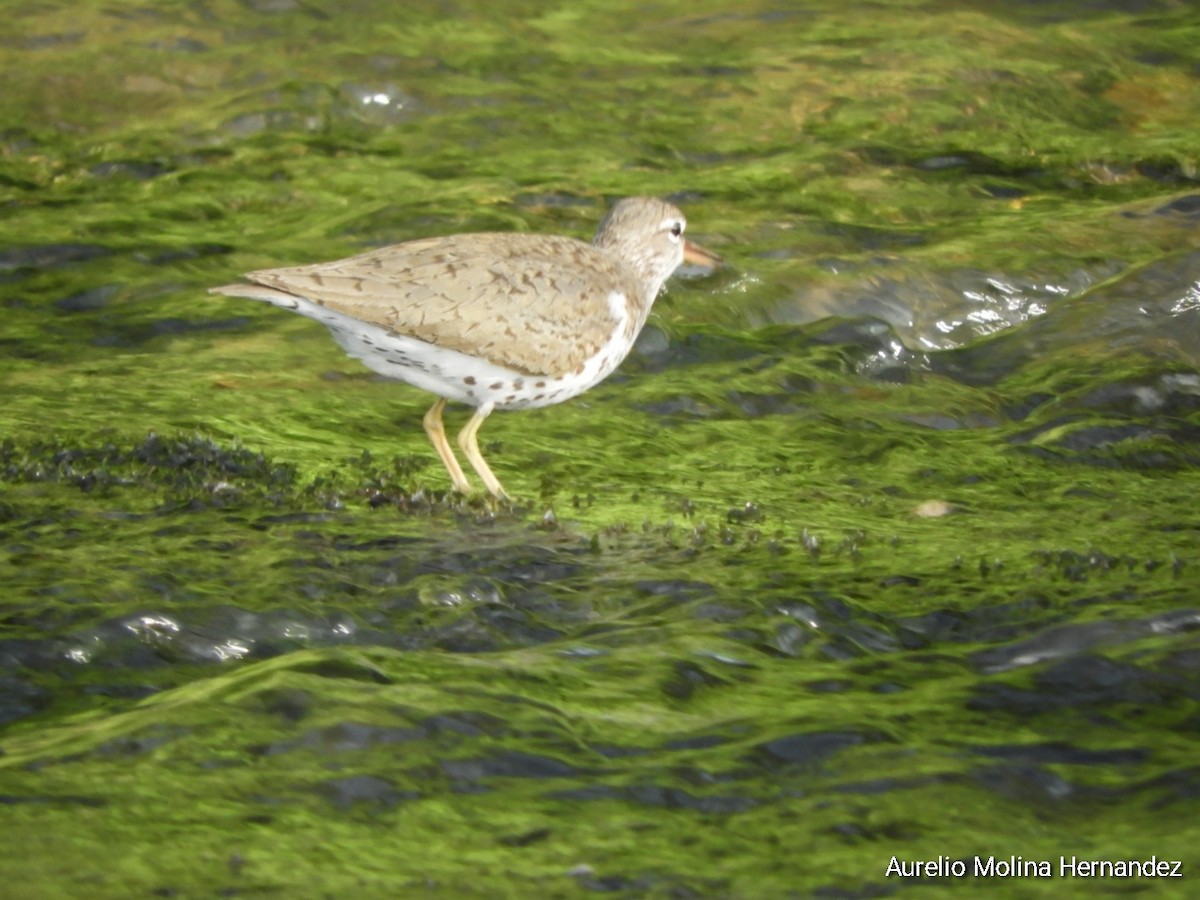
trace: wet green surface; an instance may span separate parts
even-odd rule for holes
[[[258,896],[951,896],[973,888],[1011,896],[1195,895],[1200,721],[1197,465],[1200,460],[1200,208],[1194,123],[1200,118],[1200,17],[1188,3],[973,4],[895,1],[870,4],[419,4],[14,4],[0,29],[0,383],[0,791],[5,897]],[[722,272],[672,281],[635,353],[604,385],[561,407],[492,416],[481,439],[516,508],[454,498],[420,427],[428,396],[372,377],[308,320],[204,291],[253,268],[334,258],[387,242],[472,229],[589,234],[612,197],[671,195],[688,213],[691,234],[727,257]],[[975,858],[1052,860],[1049,878],[887,877],[888,861]],[[1184,878],[1069,878],[1059,874],[1059,858],[1181,860]]]

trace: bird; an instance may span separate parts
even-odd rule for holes
[[[242,282],[211,288],[210,293],[264,301],[321,322],[344,351],[375,371],[438,396],[423,418],[423,427],[458,492],[469,495],[473,489],[447,440],[442,414],[451,400],[476,408],[457,438],[458,445],[489,493],[501,501],[511,499],[479,450],[477,432],[494,410],[544,407],[576,397],[609,376],[629,353],[665,281],[685,260],[710,269],[720,263],[719,256],[685,239],[686,218],[674,204],[652,197],[631,197],[616,202],[602,219],[590,244],[571,237],[525,233],[471,233],[412,240],[329,262],[248,272]]]

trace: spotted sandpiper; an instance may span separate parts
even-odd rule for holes
[[[447,441],[441,415],[450,399],[477,408],[458,436],[458,444],[489,492],[500,499],[508,496],[479,451],[478,429],[494,409],[539,407],[559,403],[584,392],[608,376],[629,353],[664,282],[685,259],[706,267],[716,263],[716,256],[684,239],[685,218],[676,207],[660,199],[637,197],[619,201],[601,222],[591,244],[567,237],[512,233],[480,233],[415,240],[332,262],[251,272],[244,276],[250,283],[214,287],[211,292],[270,302],[323,323],[345,351],[375,371],[438,395],[424,419],[424,427],[457,490],[469,494],[472,488]]]

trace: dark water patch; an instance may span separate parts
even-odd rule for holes
[[[328,679],[358,681],[368,684],[391,684],[393,679],[383,669],[367,660],[351,656],[339,655],[335,656],[323,655],[313,661],[304,661],[291,666],[295,671]]]
[[[1161,672],[1186,678],[1196,678],[1200,670],[1200,649],[1185,649],[1166,654],[1156,668]],[[1192,723],[1193,728],[1200,728],[1200,719],[1195,719]]]
[[[98,744],[92,752],[97,758],[116,757],[121,758],[142,756],[159,750],[168,744],[186,737],[189,730],[174,728],[154,728],[136,735],[124,735],[113,740]]]
[[[757,338],[731,333],[692,332],[677,341],[663,342],[649,340],[653,334],[644,334],[645,343],[642,344],[636,357],[639,367],[650,372],[661,371],[667,368],[721,362],[735,362],[753,359],[762,353],[762,344]]]
[[[442,554],[425,556],[415,567],[414,574],[465,575],[493,576],[530,585],[554,582],[573,578],[583,571],[589,550],[581,543],[563,546],[544,546],[526,541],[519,545],[514,545],[503,539],[491,545],[482,541],[474,548],[446,548]],[[499,599],[497,588],[485,581],[466,580],[464,594],[477,602],[493,602]],[[444,597],[447,604],[457,604],[456,598]]]
[[[759,806],[759,801],[751,797],[730,795],[698,795],[678,787],[647,783],[623,786],[611,785],[597,785],[554,792],[548,795],[551,799],[573,803],[583,803],[599,801],[621,801],[636,805],[676,810],[689,810],[712,815],[727,816],[747,812]]]
[[[1097,793],[1094,789],[1081,791],[1081,787],[1064,777],[1037,766],[1005,765],[996,765],[977,770],[973,775],[980,787],[1007,801],[1035,808],[1040,808],[1081,798],[1081,792],[1093,796]]]
[[[590,744],[589,749],[605,759],[612,760],[619,760],[650,756],[654,752],[650,747],[618,746],[607,744]]]
[[[1086,748],[1063,742],[1046,742],[1033,744],[1011,744],[971,747],[972,752],[984,757],[993,758],[1029,765],[1129,766],[1143,764],[1151,758],[1151,752],[1144,748],[1098,749]]]
[[[496,778],[525,778],[539,780],[580,777],[593,777],[600,774],[599,770],[579,768],[554,757],[521,751],[510,750],[497,752],[488,756],[441,761],[440,768],[445,774],[461,785],[475,785],[486,780]]]
[[[552,837],[554,833],[550,828],[539,828],[516,834],[509,834],[503,835],[497,839],[499,844],[509,847],[527,847],[546,840]]]
[[[182,262],[233,253],[234,245],[210,242],[199,242],[180,246],[137,250],[131,253],[131,258],[135,261],[157,266],[172,266]]]
[[[988,197],[1001,200],[1013,200],[1027,196],[1029,191],[1026,187],[1009,183],[989,182],[980,183],[980,190]]]
[[[917,790],[944,784],[955,784],[963,781],[963,775],[937,773],[923,776],[899,778],[886,777],[864,781],[850,781],[831,786],[830,790],[835,793],[858,794],[869,796],[891,794],[895,792]]]
[[[52,697],[52,691],[32,683],[17,675],[0,674],[0,726],[38,713],[49,707]],[[3,659],[3,668],[9,668],[11,664],[2,642],[0,646],[0,659]]]
[[[746,607],[724,602],[709,602],[692,605],[692,614],[697,620],[727,623],[738,622],[750,615],[750,611]],[[712,657],[718,661],[730,663],[732,662],[719,655]]]
[[[322,525],[331,523],[337,520],[336,514],[328,512],[297,511],[285,513],[257,516],[250,526],[260,530],[266,530],[278,526],[303,525]],[[392,547],[406,540],[402,538],[386,538],[374,543],[381,547],[385,546]],[[352,550],[357,548],[338,546],[334,543],[337,550]]]
[[[895,587],[919,587],[923,581],[919,577],[911,575],[899,574],[886,576],[880,580],[879,585],[884,588]]]
[[[1007,440],[1027,451],[1087,464],[1135,469],[1169,469],[1194,468],[1200,461],[1200,377],[1194,372],[1135,363],[1136,368],[1123,378],[1117,371],[1099,376],[1107,380],[1081,386],[1056,398],[1040,394],[1022,401],[1013,412],[1037,420],[1033,426],[1010,434]]]
[[[803,404],[796,402],[796,395],[791,393],[783,394],[778,393],[760,394],[743,391],[730,391],[726,396],[727,402],[732,405],[743,418],[757,418],[773,415],[790,415],[802,412],[805,408]]]
[[[1181,217],[1189,219],[1195,219],[1200,218],[1200,194],[1188,194],[1176,198],[1155,208],[1151,214],[1156,216]]]
[[[119,320],[106,323],[92,332],[90,344],[98,348],[117,348],[134,349],[162,338],[227,331],[243,330],[250,320],[241,316],[220,319],[175,317],[157,318],[149,321]]]
[[[861,157],[875,165],[887,167],[898,166],[907,166],[927,172],[938,172],[947,170],[997,175],[1019,175],[1033,171],[1026,161],[1015,169],[1005,162],[971,150],[964,151],[946,150],[937,153],[927,154],[918,149],[903,148],[892,145],[868,144],[853,149]]]
[[[1175,471],[1200,467],[1200,426],[1167,421],[1159,425],[1133,424],[1112,425],[1104,424],[1080,424],[1068,430],[1062,426],[1073,420],[1069,419],[1013,437],[1013,442],[1020,444],[1040,439],[1047,432],[1054,432],[1053,440],[1040,440],[1039,445],[1022,447],[1025,452],[1055,460],[1068,460],[1079,464],[1136,471]]]
[[[1036,391],[1032,393],[1022,397],[1003,407],[1004,414],[1013,421],[1018,422],[1024,421],[1034,412],[1057,399],[1055,394],[1041,391]]]
[[[107,247],[95,244],[73,243],[12,246],[0,250],[0,273],[22,273],[57,269],[74,264],[87,262],[110,255],[113,251]]]
[[[275,743],[263,749],[264,756],[301,751],[310,751],[324,755],[366,751],[378,746],[389,746],[409,743],[428,737],[422,729],[409,727],[385,726],[354,722],[342,722],[307,732],[297,737]]]
[[[665,741],[661,745],[664,750],[678,750],[683,751],[704,750],[723,746],[736,739],[731,736],[724,734],[704,734],[677,738]]]
[[[855,682],[845,679],[826,679],[806,683],[804,686],[806,690],[819,694],[837,694],[846,692],[854,688]]]
[[[692,661],[679,661],[674,664],[670,676],[661,684],[661,690],[665,696],[676,702],[687,702],[696,700],[701,691],[709,689],[730,688],[736,686],[734,681],[715,672],[710,669]]]
[[[509,733],[512,726],[511,722],[500,717],[478,710],[462,710],[441,713],[421,719],[421,727],[430,735],[446,735],[456,737],[487,737],[497,738]]]
[[[1022,688],[1007,684],[988,683],[980,684],[967,704],[968,709],[1021,716],[1044,714],[1059,714],[1064,710],[1083,710],[1099,712],[1108,708],[1115,715],[1120,707],[1135,705],[1165,705],[1180,701],[1195,702],[1200,691],[1134,665],[1088,654],[1082,654],[1062,661],[1036,674],[1033,688]]]
[[[209,51],[210,47],[204,42],[195,38],[182,36],[167,40],[155,41],[149,45],[152,49],[159,50],[169,53],[201,53]]]
[[[258,692],[255,701],[264,711],[284,722],[293,723],[305,720],[313,713],[318,701],[316,696],[311,692],[298,687],[283,687],[278,689],[268,688]]]
[[[1180,609],[1137,619],[1074,622],[1051,627],[1033,637],[1004,646],[991,648],[974,653],[970,659],[983,673],[994,674],[1034,665],[1083,653],[1102,647],[1114,647],[1140,640],[1152,635],[1178,634],[1200,627],[1200,613],[1190,609]]]
[[[1128,663],[1122,663],[1095,655],[1085,654],[1064,660],[1035,674],[1035,684],[1044,691],[1057,697],[1069,697],[1079,704],[1099,704],[1117,702],[1129,702],[1165,706],[1176,699],[1196,700],[1200,691],[1195,676],[1183,680]]]
[[[900,420],[940,431],[953,431],[965,429],[994,428],[1001,424],[1002,420],[994,415],[984,412],[974,411],[958,416],[953,416],[937,413],[914,413],[899,415]]]
[[[1045,173],[1023,161],[1016,164],[973,151],[950,151],[908,160],[907,164],[921,171],[932,173],[950,172],[961,174],[988,175],[1031,179]]]
[[[641,409],[645,412],[662,417],[685,417],[699,419],[704,419],[717,417],[717,408],[687,396],[678,396],[643,405]]]
[[[1193,807],[1200,795],[1200,767],[1189,767],[1173,770],[1146,781],[1138,786],[1139,792],[1155,795],[1150,807],[1155,810],[1162,810],[1180,806],[1187,808]]]
[[[55,307],[62,313],[96,312],[109,306],[111,301],[121,289],[121,285],[102,285],[69,295],[56,302]]]
[[[1200,411],[1200,373],[1185,371],[1171,371],[1153,378],[1144,377],[1135,382],[1103,384],[1080,394],[1075,402],[1082,407],[1120,415],[1134,416],[1152,414],[1181,418],[1188,418]]]
[[[833,628],[829,633],[825,642],[820,648],[821,654],[827,658],[845,661],[881,653],[894,653],[902,647],[900,640],[886,628],[862,622],[845,622]]]
[[[329,779],[316,786],[316,792],[341,812],[357,809],[379,811],[391,809],[403,803],[420,799],[420,791],[400,790],[389,780],[376,775],[360,774]]]
[[[764,742],[758,745],[746,761],[773,771],[800,769],[805,770],[821,768],[837,755],[849,749],[882,741],[884,737],[879,733],[851,731],[814,731],[789,735]]]
[[[1022,631],[1030,614],[1046,613],[1048,604],[1043,601],[1033,601],[995,606],[982,606],[964,610],[936,609],[917,616],[901,616],[894,621],[905,637],[905,644],[915,643],[929,645],[948,643],[965,643],[988,642],[1010,637]]]
[[[1174,187],[1189,187],[1196,184],[1200,179],[1194,167],[1184,163],[1174,157],[1154,157],[1137,160],[1135,168],[1138,174],[1162,184]]]
[[[15,45],[24,50],[33,51],[40,51],[56,49],[65,46],[78,44],[86,38],[86,33],[81,31],[72,31],[31,35],[22,38],[15,42],[10,39],[3,41],[6,45],[11,46]]]
[[[81,795],[66,795],[58,796],[36,795],[18,795],[0,794],[0,806],[10,806],[27,804],[42,805],[61,805],[71,807],[101,808],[107,805],[109,801],[104,798]]]
[[[14,674],[48,670],[61,662],[66,654],[67,645],[63,640],[43,637],[35,638],[0,638],[0,666]]]

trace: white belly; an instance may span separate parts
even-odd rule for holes
[[[407,336],[392,333],[380,326],[364,322],[302,298],[289,297],[287,307],[326,326],[339,345],[350,355],[384,376],[400,380],[449,400],[475,406],[491,403],[496,408],[520,409],[552,405],[579,395],[607,377],[627,355],[636,335],[629,326],[626,300],[623,294],[615,293],[608,298],[615,322],[612,333],[596,354],[587,359],[579,371],[556,375],[526,373]]]

